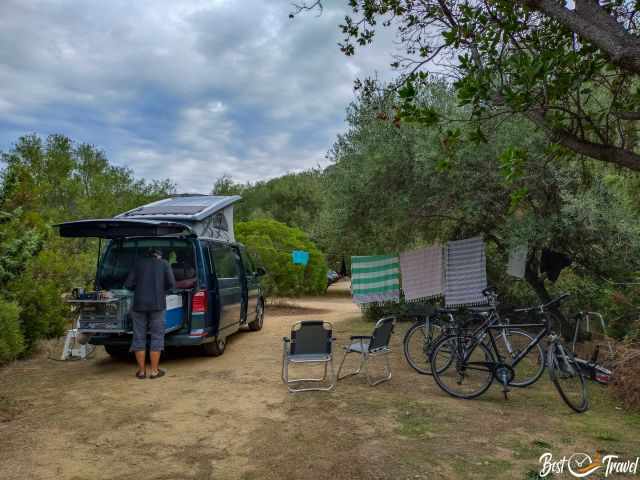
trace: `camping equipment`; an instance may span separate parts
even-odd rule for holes
[[[392,316],[379,319],[374,328],[372,335],[368,336],[350,336],[350,342],[345,348],[345,353],[338,370],[337,379],[340,380],[346,377],[359,374],[362,368],[364,367],[366,377],[369,384],[373,386],[391,379],[391,368],[388,355],[391,351],[389,343],[395,326],[396,318]],[[368,366],[369,358],[378,356],[384,356],[385,362],[385,373],[383,377],[376,380],[370,375]],[[352,353],[356,353],[361,355],[361,360],[360,365],[357,370],[341,376],[340,374],[347,356]]]
[[[283,337],[283,353],[282,378],[290,393],[306,391],[329,391],[335,387],[335,374],[333,365],[332,342],[336,339],[332,338],[332,325],[328,322],[312,320],[296,322],[292,327],[290,337]],[[289,366],[291,364],[324,364],[324,370],[323,378],[315,378],[289,379]],[[316,386],[310,387],[297,387],[302,382],[307,382]],[[328,376],[328,367],[330,367],[330,373]]]
[[[352,289],[354,302],[359,304],[374,303],[382,303],[388,301],[398,301],[400,296],[399,283],[399,260],[397,256],[387,255],[379,255],[375,256],[352,256]]]
[[[235,241],[233,223],[233,204],[242,198],[236,195],[229,196],[189,195],[187,196],[176,196],[151,203],[120,214],[114,218],[121,219],[169,220],[185,224],[198,236],[222,240],[230,242]]]
[[[132,292],[125,290],[114,290],[110,291],[89,292],[82,295],[77,299],[71,299],[67,302],[76,307],[79,316],[77,330],[82,333],[126,333],[132,331],[132,325],[128,315],[133,299]],[[171,294],[166,296],[165,331],[167,333],[181,328],[183,321],[183,304],[182,295]]]

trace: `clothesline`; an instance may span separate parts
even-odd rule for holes
[[[402,253],[398,255],[352,256],[352,286],[354,302],[361,304],[399,301],[401,288],[408,302],[432,299],[444,295],[446,305],[451,306],[476,305],[487,302],[482,292],[487,287],[486,272],[485,243],[481,236],[464,240],[447,242],[446,246],[438,244]]]

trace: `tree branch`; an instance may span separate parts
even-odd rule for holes
[[[622,120],[640,120],[640,112],[632,112],[616,111],[612,111],[611,114]]]
[[[594,0],[575,0],[575,10],[571,10],[563,6],[565,2],[559,2],[555,0],[518,0],[520,4],[539,11],[558,21],[570,30],[594,44],[610,57],[611,61],[618,66],[633,73],[640,73],[640,42],[637,36],[630,32]]]
[[[576,135],[564,129],[550,126],[547,121],[544,114],[541,110],[527,112],[527,116],[546,131],[553,141],[580,154],[587,156],[594,159],[628,168],[635,171],[640,171],[640,156],[632,151],[611,145],[595,143],[580,138]]]

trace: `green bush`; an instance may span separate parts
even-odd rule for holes
[[[29,354],[39,339],[61,336],[68,327],[71,316],[69,306],[64,302],[63,294],[69,292],[74,285],[86,285],[87,273],[94,266],[89,261],[90,254],[70,252],[64,249],[65,243],[59,239],[52,239],[48,246],[28,262],[24,271],[17,279],[9,284],[9,291],[13,300],[20,305],[20,320],[25,343],[25,350]]]
[[[256,259],[257,263],[265,268],[268,274],[263,281],[266,296],[295,296],[305,294],[320,294],[326,292],[327,280],[326,258],[302,230],[292,227],[268,218],[237,223],[235,229],[238,241],[246,245],[251,253]],[[292,264],[292,250],[303,250],[309,252],[309,263],[305,266]]]
[[[22,353],[25,347],[22,332],[21,332],[19,319],[20,313],[20,308],[15,302],[11,302],[0,298],[0,364],[6,363],[15,359]]]

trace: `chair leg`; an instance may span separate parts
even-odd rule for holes
[[[329,363],[330,363],[331,377],[331,381],[328,390],[331,390],[335,388],[337,382],[337,378],[333,363],[333,359],[332,357]]]
[[[283,355],[282,369],[281,376],[282,379],[285,384],[288,383],[288,363],[286,359],[286,355]]]
[[[335,372],[333,364],[333,358],[331,357],[329,361],[324,361],[324,374],[323,378],[315,378],[289,379],[288,376],[288,361],[285,370],[284,378],[286,378],[285,382],[290,393],[295,393],[307,391],[329,391],[335,388],[336,381]],[[330,368],[331,375],[329,384],[324,387],[319,387],[295,388],[291,386],[301,383],[300,382],[327,383],[326,382],[328,378],[328,368]],[[330,366],[326,366],[329,362]]]
[[[388,353],[384,355],[385,365],[384,367],[385,373],[383,377],[377,380],[375,380],[370,376],[367,367],[366,374],[367,380],[370,385],[374,386],[386,381],[390,380],[392,376],[390,363]]]
[[[346,350],[342,360],[339,367],[337,375],[337,380],[340,380],[350,376],[356,375],[360,373],[362,369],[363,365],[365,361],[365,355],[362,355],[362,359],[358,369],[352,372],[345,374],[341,376],[341,372],[344,364],[347,357],[350,353],[355,353],[348,350]]]

